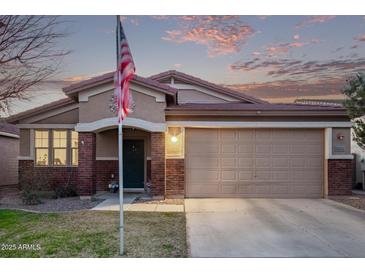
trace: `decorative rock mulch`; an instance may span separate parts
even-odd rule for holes
[[[365,210],[365,195],[354,195],[350,196],[346,196],[336,197],[337,196],[330,197],[330,199],[344,204],[349,205],[353,207],[358,209]]]
[[[94,207],[98,204],[104,200],[102,199],[80,200],[80,197],[74,197],[54,199],[41,199],[42,203],[37,205],[24,205],[19,197],[15,196],[11,197],[7,197],[0,200],[0,209],[19,209],[37,212],[49,213],[52,212],[67,212],[83,210],[90,209]]]

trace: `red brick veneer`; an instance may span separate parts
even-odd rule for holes
[[[59,185],[66,185],[77,186],[78,176],[78,167],[40,167],[34,166],[34,160],[19,160],[19,184],[21,188],[24,183],[32,184],[35,189],[42,190],[51,190],[55,187]]]
[[[328,159],[328,195],[352,195],[352,168],[353,168],[351,159]]]
[[[151,194],[154,196],[165,196],[165,133],[161,132],[151,132]]]
[[[185,193],[185,163],[184,159],[166,159],[166,196],[169,197],[184,197]]]
[[[78,164],[78,191],[80,196],[90,196],[96,192],[96,159],[95,161],[96,153],[96,137],[95,133],[89,132],[80,132],[78,136],[79,136],[79,150],[78,157],[79,155]]]
[[[96,163],[96,190],[99,191],[108,191],[108,184],[110,183],[111,179],[111,174],[114,174],[114,179],[117,183],[119,179],[118,160],[97,160]]]

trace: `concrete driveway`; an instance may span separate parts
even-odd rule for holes
[[[365,212],[333,201],[320,199],[185,199],[185,206],[187,221],[187,234],[191,257],[365,257]]]

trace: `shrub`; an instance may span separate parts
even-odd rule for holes
[[[23,204],[28,205],[36,205],[41,203],[41,201],[37,192],[32,190],[29,188],[24,188],[22,192],[22,200]]]
[[[68,184],[66,185],[58,185],[54,186],[53,191],[54,189],[54,197],[55,199],[59,198],[72,197],[77,196],[77,191],[74,185]]]

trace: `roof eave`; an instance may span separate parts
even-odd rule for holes
[[[348,117],[347,111],[343,110],[220,110],[213,110],[215,109],[207,110],[191,110],[183,109],[179,110],[175,109],[165,109],[165,116],[301,116],[305,117],[316,116],[321,116],[325,117],[332,116],[337,116]]]

